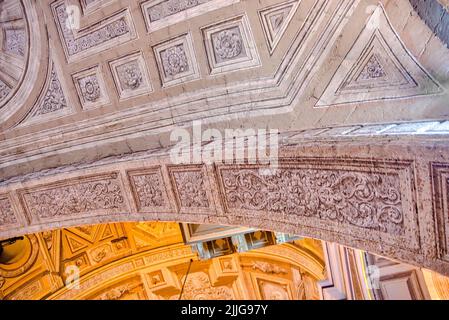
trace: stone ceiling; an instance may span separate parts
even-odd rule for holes
[[[218,127],[268,127],[286,131],[337,125],[447,118],[446,94],[449,54],[445,45],[420,18],[408,0],[393,1],[357,0],[272,0],[256,1],[238,0],[154,1],[64,0],[54,1],[6,0],[1,2],[1,30],[0,77],[2,90],[0,120],[0,172],[5,177],[32,169],[15,171],[17,165],[32,158],[44,164],[44,159],[59,154],[55,162],[47,162],[52,166],[97,159],[105,156],[155,148],[170,145],[169,132],[176,126],[190,126],[192,120],[201,119]],[[78,150],[79,159],[64,158],[64,153],[74,149]],[[97,151],[88,148],[93,142]]]

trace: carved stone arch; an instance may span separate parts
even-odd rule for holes
[[[22,0],[20,1],[13,1],[21,7],[27,35],[25,60],[23,65],[24,69],[21,77],[14,89],[3,103],[0,100],[0,128],[5,129],[10,128],[18,122],[29,112],[31,107],[39,94],[46,77],[40,76],[46,73],[48,62],[48,40],[46,27],[42,19],[38,18],[43,16],[40,6],[36,5],[36,2],[31,0]],[[0,5],[8,5],[8,0]]]
[[[171,221],[242,226],[299,235],[337,243],[367,251],[449,275],[449,250],[446,240],[449,236],[448,213],[449,166],[448,121],[333,128],[289,133],[280,136],[279,165],[273,175],[264,175],[259,171],[266,166],[255,164],[174,164],[167,150],[131,154],[104,159],[96,162],[48,170],[6,180],[0,183],[0,237],[7,237],[64,227],[119,221]]]
[[[246,252],[241,254],[242,256],[246,256],[254,258],[267,258],[291,264],[296,266],[311,274],[315,279],[324,279],[325,275],[325,266],[324,261],[322,261],[302,248],[299,248],[294,245],[288,244],[284,244],[283,246],[275,249],[270,247],[262,248],[257,250]]]

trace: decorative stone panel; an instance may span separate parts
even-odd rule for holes
[[[151,85],[147,67],[142,52],[137,52],[110,62],[109,64],[120,99],[124,99],[146,94],[152,91],[152,87]]]
[[[153,0],[151,1],[144,1],[141,5],[142,11],[147,27],[148,32],[152,32],[176,23],[183,21],[187,17],[191,18],[239,2],[241,0]]]
[[[79,30],[72,26],[69,22],[76,18],[72,8],[68,6],[65,0],[55,1],[51,6],[60,37],[66,56],[69,61],[82,58],[107,49],[135,38],[136,34],[129,9],[124,9],[105,19],[100,22]]]
[[[259,66],[260,62],[247,17],[245,15],[202,28],[211,74],[219,73]]]
[[[211,212],[211,200],[209,182],[207,181],[207,177],[202,166],[169,166],[169,173],[177,204],[181,213],[195,213],[202,212],[210,214]]]
[[[105,104],[109,103],[109,99],[100,66],[98,65],[88,69],[75,74],[72,77],[75,84],[76,89],[83,108],[88,109],[98,107]]]
[[[197,79],[200,77],[191,36],[190,33],[188,33],[178,37],[159,44],[154,47],[154,52],[159,70],[160,78],[164,87],[170,86]]]
[[[18,222],[13,210],[13,208],[10,200],[8,196],[6,195],[0,195],[0,228],[3,228],[11,225],[15,225]]]
[[[419,248],[419,232],[416,213],[414,208],[413,181],[409,164],[377,164],[374,169],[361,169],[361,163],[328,163],[324,161],[308,161],[304,163],[283,163],[274,175],[260,175],[258,166],[218,166],[218,174],[225,210],[230,215],[251,216],[291,224],[300,223],[311,227],[336,230],[343,234],[348,233],[361,239],[367,239],[366,230],[382,233],[383,241],[415,250]]]
[[[153,212],[157,213],[166,212],[173,212],[173,209],[170,204],[160,167],[157,167],[152,169],[136,170],[128,171],[127,173],[131,186],[138,212]]]
[[[77,179],[49,184],[19,191],[21,201],[27,214],[32,220],[45,221],[56,221],[64,217],[91,217],[110,214],[128,212],[118,173],[112,173],[103,175],[90,176]]]

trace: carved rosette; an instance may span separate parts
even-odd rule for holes
[[[182,44],[180,44],[167,49],[161,52],[161,58],[164,71],[166,76],[174,76],[181,73],[188,71],[189,67],[188,64],[188,60]]]
[[[381,64],[380,63],[378,58],[374,55],[369,59],[369,60],[359,76],[359,79],[364,80],[368,80],[380,78],[387,76]]]
[[[121,66],[117,67],[117,71],[121,84],[124,89],[131,89],[133,90],[139,88],[142,83],[143,79],[142,77],[142,73],[137,62],[133,61],[133,62],[128,63]]]
[[[84,99],[91,102],[96,102],[101,96],[101,91],[99,83],[97,78],[95,74],[90,76],[86,77],[79,80],[80,89]]]
[[[223,169],[221,173],[226,203],[229,210],[244,210],[256,212],[268,212],[285,214],[290,216],[311,217],[383,232],[393,235],[404,235],[404,217],[401,198],[399,177],[395,175],[334,170],[300,169],[289,168],[287,169],[279,169],[273,176],[262,176],[257,169],[229,170]]]
[[[235,17],[226,21],[208,26],[202,28],[207,55],[212,74],[245,69],[255,67],[260,65],[260,61],[247,16],[243,16]]]
[[[243,42],[238,27],[230,29],[224,30],[218,33],[216,36],[212,36],[214,47],[215,54],[223,60],[227,60],[232,59],[238,57],[242,53],[243,47]]]

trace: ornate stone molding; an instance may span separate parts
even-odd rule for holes
[[[191,35],[192,34],[188,33],[164,42],[157,45],[153,48],[157,63],[161,80],[164,87],[171,86],[200,78],[200,76]]]
[[[98,23],[80,30],[71,29],[68,22],[70,18],[69,16],[70,12],[67,7],[66,0],[59,0],[51,4],[52,11],[60,34],[61,41],[63,45],[67,60],[72,61],[83,58],[90,54],[108,49],[114,46],[128,41],[135,38],[136,34],[134,28],[131,16],[128,9],[123,10],[104,20]]]
[[[274,175],[260,176],[257,164],[172,165],[168,153],[145,153],[106,160],[86,165],[46,172],[7,181],[0,185],[0,193],[11,195],[14,203],[20,204],[20,208],[11,207],[17,217],[23,210],[29,218],[26,226],[1,227],[0,236],[6,237],[55,227],[125,220],[156,220],[233,225],[277,231],[336,242],[448,274],[449,263],[445,257],[447,231],[446,220],[446,169],[449,159],[446,135],[419,133],[420,127],[438,131],[438,124],[431,125],[384,125],[385,136],[375,133],[379,126],[367,137],[368,128],[340,128],[340,137],[337,128],[322,131],[311,138],[311,132],[290,133],[281,137],[279,168]],[[411,130],[418,130],[411,140],[402,134]],[[388,135],[389,130],[397,132],[397,136]],[[337,140],[339,149],[333,148]],[[429,174],[430,165],[434,173]],[[396,160],[390,158],[393,153]]]
[[[109,175],[86,177],[72,181],[56,183],[29,189],[20,190],[20,199],[28,216],[33,221],[50,221],[58,220],[62,217],[81,216],[109,215],[114,212],[119,213],[127,210],[121,184],[117,173],[110,173]]]
[[[260,66],[260,59],[256,48],[247,17],[244,15],[215,24],[211,26],[204,27],[202,30],[206,47],[211,75],[214,74],[253,67]]]
[[[153,0],[142,2],[141,7],[142,11],[147,27],[147,32],[152,32],[176,23],[183,21],[187,15],[191,18],[239,2],[241,0]]]

